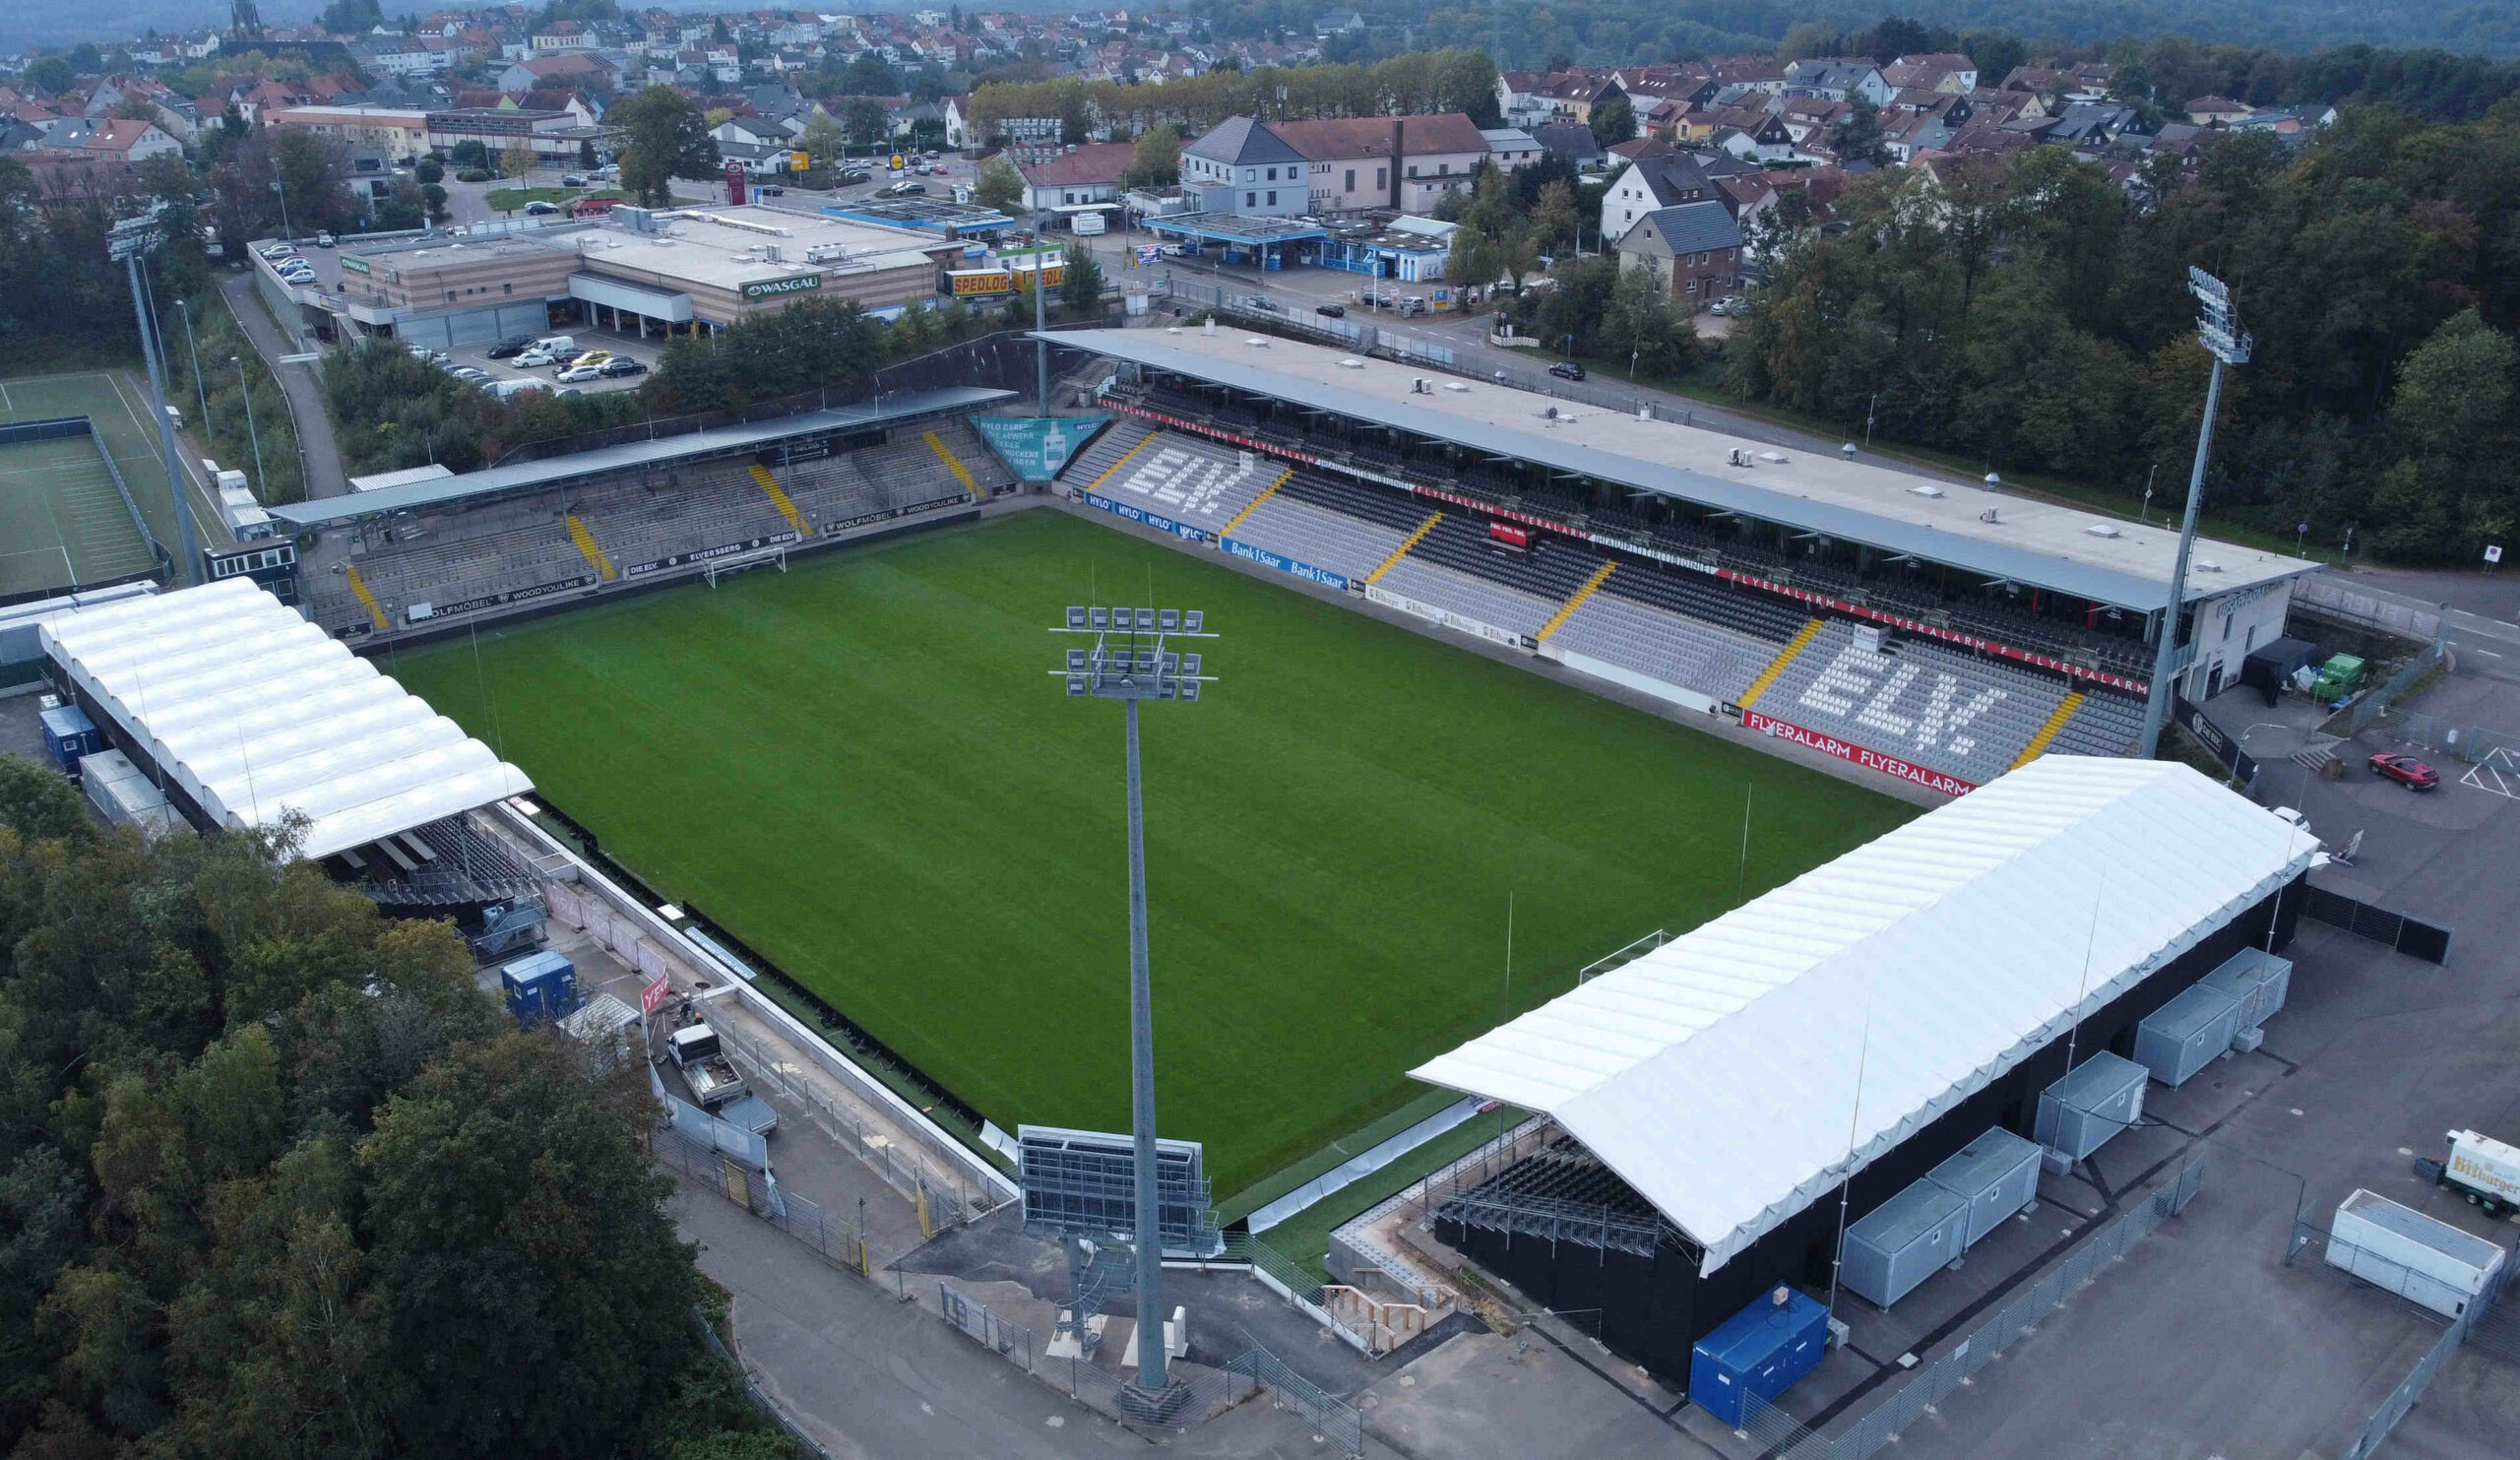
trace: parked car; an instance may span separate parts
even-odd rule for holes
[[[610,350],[599,349],[592,349],[583,352],[570,361],[571,366],[598,366],[615,357]]]
[[[1730,312],[1730,305],[1728,300],[1719,298],[1711,302],[1708,306],[1709,313],[1718,316],[1727,316]]]
[[[1555,377],[1572,381],[1581,381],[1587,378],[1585,367],[1579,363],[1569,360],[1562,360],[1551,364],[1549,374]]]
[[[759,194],[763,196],[784,196],[786,191],[783,185],[769,184],[758,187]]]
[[[851,169],[841,172],[836,183],[841,186],[850,186],[862,184],[871,180],[870,174],[862,170]]]
[[[912,179],[893,184],[887,191],[894,196],[922,195],[926,193],[927,189],[925,184]]]
[[[588,185],[588,180],[585,176],[574,173],[564,174],[561,180],[561,185],[567,187],[584,187]]]
[[[2400,753],[2382,752],[2369,756],[2370,769],[2379,777],[2403,784],[2411,793],[2438,788],[2439,776],[2434,767],[2414,757]]]
[[[602,377],[601,367],[595,365],[574,365],[560,371],[555,378],[559,383],[568,384],[597,381]]]
[[[567,358],[564,354],[541,347],[532,347],[514,357],[514,363],[521,368],[542,368],[564,364]]]
[[[560,214],[563,210],[557,204],[544,200],[534,200],[526,205],[524,212],[529,216],[551,216]]]
[[[296,254],[296,250],[292,245],[285,242],[275,242],[264,246],[258,250],[260,256],[268,260],[276,260]]]
[[[1318,305],[1314,308],[1317,314],[1334,318],[1344,317],[1347,311],[1343,303],[1330,302]]]
[[[495,359],[522,355],[536,344],[535,337],[515,337],[493,345],[486,352],[487,357]]]
[[[328,230],[318,231],[315,241],[318,247],[329,249],[335,247],[338,241],[335,235]]]
[[[602,377],[619,377],[634,376],[647,373],[650,366],[632,357],[616,356],[605,361],[598,367]]]

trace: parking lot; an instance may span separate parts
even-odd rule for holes
[[[551,332],[570,336],[576,343],[577,354],[603,349],[618,357],[629,357],[653,369],[666,342],[655,335],[643,340],[627,333],[577,326]],[[452,364],[483,369],[498,381],[530,380],[549,388],[555,385],[557,370],[552,367],[524,367],[517,364],[516,357],[490,358],[489,351],[501,342],[483,340],[445,350]],[[573,382],[566,387],[582,394],[597,394],[637,388],[647,377],[645,373]]]

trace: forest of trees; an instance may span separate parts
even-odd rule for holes
[[[1228,117],[1304,118],[1463,111],[1486,127],[1498,124],[1494,65],[1482,51],[1466,48],[1402,54],[1380,63],[1216,71],[1198,77],[1151,84],[1088,83],[1078,80],[985,84],[975,90],[969,114],[983,135],[1007,117],[1058,117],[1065,142],[1083,142],[1097,115],[1132,137],[1161,122],[1176,123],[1192,136]]]
[[[1784,248],[1729,346],[1731,385],[1743,395],[1858,428],[1877,394],[1880,434],[1968,452],[1991,467],[2047,471],[2138,493],[2154,468],[2174,492],[2187,474],[2209,361],[2194,339],[2185,271],[2196,264],[2225,277],[2256,341],[2256,358],[2228,378],[2208,489],[2221,508],[2286,531],[2300,522],[2330,544],[2358,525],[2357,544],[2399,559],[2462,561],[2520,527],[2520,100],[2476,123],[2422,124],[2386,108],[2354,108],[2297,158],[2266,134],[2236,135],[2211,149],[2186,186],[2169,187],[2166,158],[2133,202],[2098,164],[2050,147],[1949,171],[1940,185],[1917,169],[1858,180],[1840,204],[1843,233],[1806,232]]]
[[[705,1289],[662,1205],[670,1184],[647,1151],[654,1101],[635,1065],[602,1072],[553,1032],[522,1032],[473,982],[471,954],[447,923],[386,920],[371,901],[289,856],[287,834],[142,837],[93,828],[69,783],[21,757],[0,755],[0,1450],[50,1459],[528,1454],[682,1460],[771,1460],[793,1450],[762,1422],[695,1330]]]

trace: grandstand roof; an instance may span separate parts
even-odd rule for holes
[[[300,853],[321,857],[532,790],[525,774],[246,578],[216,583],[53,618],[39,632],[44,651],[166,779],[220,825],[238,828],[274,825],[292,810],[310,818]]]
[[[631,442],[568,455],[268,508],[272,516],[297,528],[320,528],[360,518],[436,507],[466,499],[535,488],[691,457],[704,456],[830,431],[861,428],[949,412],[976,410],[1014,398],[1011,391],[976,387],[948,388],[879,397],[875,403],[814,411],[652,440]]]
[[[1437,376],[1443,387],[1418,395],[1413,382],[1430,375],[1428,367],[1352,356],[1340,349],[1275,338],[1256,349],[1245,330],[1061,331],[1052,343],[1216,383],[1705,506],[2114,605],[2152,611],[2166,601],[2178,535],[2074,507],[1936,481],[1907,472],[1827,454],[1784,453],[1765,443],[1488,383]],[[2317,570],[2317,563],[2200,538],[2186,588],[2190,602]],[[1754,466],[1729,465],[1735,449],[1753,453]]]
[[[1429,1083],[1549,1113],[1704,1249],[1703,1271],[1716,1267],[2312,864],[2319,843],[2300,829],[2174,762],[2047,755],[1413,1070]]]

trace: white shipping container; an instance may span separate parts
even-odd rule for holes
[[[2333,1218],[2326,1261],[2446,1316],[2457,1317],[2497,1273],[2506,1255],[2501,1246],[2365,1190],[2357,1189],[2339,1206]]]
[[[2445,1165],[2445,1177],[2459,1186],[2495,1197],[2507,1204],[2520,1206],[2520,1149],[2470,1130],[2448,1131],[2449,1158]]]

